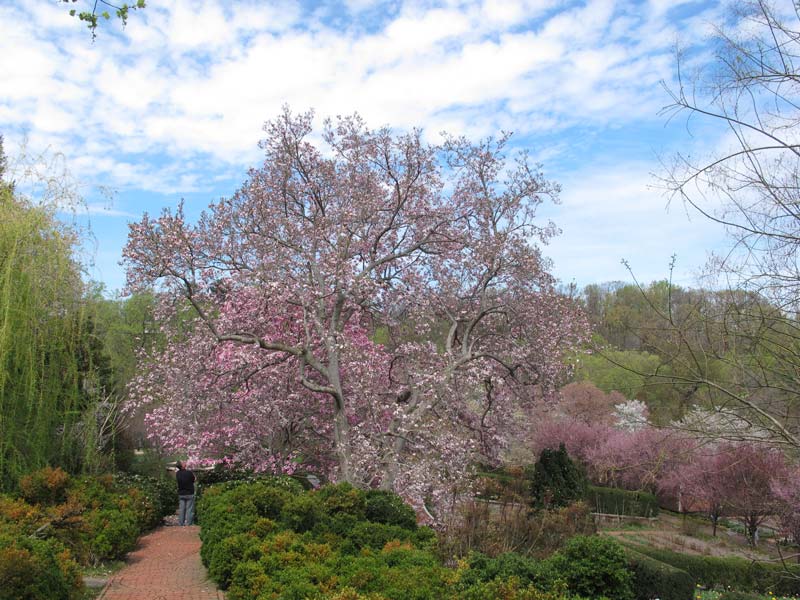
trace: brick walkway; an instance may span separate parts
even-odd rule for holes
[[[136,550],[128,555],[126,566],[112,577],[108,585],[98,600],[223,600],[224,596],[208,578],[199,556],[200,545],[199,526],[181,527],[173,526],[160,528],[141,538]]]

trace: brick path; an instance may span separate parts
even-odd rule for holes
[[[141,538],[136,550],[128,555],[126,566],[113,576],[98,600],[224,600],[224,596],[208,578],[199,556],[200,543],[198,526],[179,527],[175,526],[160,528]]]

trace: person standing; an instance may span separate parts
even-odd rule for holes
[[[195,476],[193,472],[185,467],[181,461],[177,461],[176,464],[177,469],[176,476],[179,500],[179,526],[192,525],[194,515],[195,487]]]

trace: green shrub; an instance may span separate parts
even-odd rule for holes
[[[634,597],[632,590],[632,576],[627,566],[628,562],[622,545],[610,538],[598,536],[577,536],[568,541],[565,547],[544,562],[547,570],[543,572],[543,576],[550,581],[551,586],[558,581],[564,581],[571,593],[590,598],[606,597],[612,600],[630,600]]]
[[[655,495],[645,492],[637,492],[614,488],[589,486],[588,491],[588,501],[591,508],[597,512],[606,514],[632,516],[651,517],[657,517],[659,509],[658,501]]]
[[[366,518],[366,501],[364,492],[356,489],[351,485],[347,483],[340,483],[340,484],[325,486],[308,496],[315,496],[329,516],[334,516],[342,514],[350,515],[361,521]]]
[[[281,511],[281,520],[288,528],[298,532],[302,532],[310,530],[323,518],[324,512],[319,499],[312,494],[303,494],[289,498],[284,505]]]
[[[114,476],[114,488],[119,492],[130,494],[130,490],[139,490],[148,503],[138,510],[138,516],[143,529],[151,529],[161,524],[164,517],[173,514],[178,503],[177,489],[174,480],[163,477],[153,477],[141,475],[120,473]]]
[[[353,524],[350,530],[340,534],[343,539],[342,550],[346,553],[355,553],[364,548],[379,550],[391,541],[409,541],[415,538],[414,532],[398,526],[375,523],[367,521],[360,521]]]
[[[399,526],[408,529],[417,529],[417,524],[416,515],[412,507],[407,504],[397,495],[393,493],[381,490],[368,490],[365,495],[365,513],[366,519],[373,522]]]
[[[69,475],[60,468],[45,467],[19,478],[19,486],[22,497],[31,504],[56,504],[65,500],[67,487],[70,481]]]
[[[459,593],[458,600],[486,600],[491,599],[514,600],[576,600],[576,597],[567,595],[565,591],[545,591],[538,589],[534,586],[521,583],[519,579],[513,577],[505,580],[498,579],[488,582],[477,584]]]
[[[261,482],[241,483],[228,482],[208,488],[200,504],[206,516],[201,531],[203,542],[201,554],[212,578],[226,590],[228,600],[335,598],[342,600],[442,600],[502,598],[506,600],[577,600],[577,593],[597,599],[603,594],[615,600],[632,600],[623,553],[611,539],[589,539],[564,551],[559,560],[544,562],[511,553],[492,558],[476,554],[459,569],[445,568],[432,549],[436,547],[436,535],[430,528],[417,528],[412,512],[400,499],[385,492],[365,492],[346,485],[329,486],[316,491],[283,493],[288,489]]]
[[[89,545],[91,559],[95,563],[107,560],[122,559],[124,555],[135,547],[140,531],[134,514],[113,509],[96,509],[88,512],[84,518],[90,533]]]
[[[785,567],[775,564],[760,563],[737,557],[714,557],[684,554],[637,544],[626,544],[631,548],[641,553],[685,571],[699,584],[708,589],[715,588],[731,589],[748,592],[772,592],[777,595],[794,596],[800,595],[800,570],[796,567]]]
[[[520,584],[525,585],[535,582],[539,579],[541,569],[538,561],[513,552],[507,552],[493,558],[479,552],[475,552],[470,554],[467,560],[468,569],[461,573],[461,582],[463,586],[473,586],[480,582],[489,582],[496,579],[505,580],[514,577]]]
[[[166,504],[166,486],[148,478],[130,478],[123,476],[102,475],[94,477],[69,477],[57,469],[43,469],[21,478],[21,489],[27,498],[40,500],[40,504],[30,504],[23,499],[0,495],[0,524],[13,524],[16,538],[41,537],[57,541],[69,550],[73,558],[83,564],[96,563],[104,560],[121,558],[134,547],[137,539],[143,531],[159,523]]]
[[[531,497],[534,506],[547,508],[566,506],[585,497],[588,483],[585,475],[581,470],[571,459],[562,443],[558,450],[543,449],[529,476]]]
[[[242,533],[225,538],[212,549],[208,569],[209,576],[216,581],[221,589],[227,589],[230,584],[232,573],[237,563],[244,560],[246,556],[258,558],[260,553],[256,550],[259,542],[257,537],[249,533]]]
[[[0,533],[0,600],[75,600],[83,594],[83,583],[78,566],[61,544],[54,540],[39,540],[26,537],[11,537]]]
[[[210,563],[212,549],[224,539],[238,534],[267,529],[271,531],[280,517],[285,503],[295,495],[303,493],[301,485],[289,479],[271,477],[254,479],[250,481],[231,481],[208,487],[198,502],[198,513],[200,517],[201,529],[200,536],[203,543],[201,547],[201,557],[207,568]]]
[[[663,600],[690,600],[694,599],[695,585],[694,579],[687,572],[630,549],[626,549],[629,569],[632,573],[633,579],[632,585],[636,600],[649,600],[654,597]]]

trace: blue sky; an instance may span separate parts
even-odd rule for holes
[[[703,156],[726,142],[721,133],[658,114],[670,100],[659,82],[674,80],[676,43],[689,49],[689,61],[700,64],[709,59],[707,43],[711,23],[719,22],[724,9],[717,2],[662,0],[562,2],[554,0],[408,1],[345,0],[338,2],[148,0],[146,10],[132,14],[124,31],[115,21],[102,25],[94,42],[81,23],[67,14],[70,7],[56,0],[3,0],[0,6],[0,129],[12,162],[24,143],[28,153],[61,153],[85,200],[78,219],[90,222],[95,242],[88,247],[89,275],[115,290],[125,283],[119,264],[129,222],[186,198],[187,213],[195,216],[210,202],[234,192],[250,166],[259,164],[263,121],[276,116],[284,103],[297,112],[313,108],[319,118],[359,112],[371,126],[421,127],[433,142],[442,130],[475,138],[506,130],[514,132],[513,141],[541,162],[546,176],[562,184],[562,203],[543,210],[564,232],[544,250],[562,282],[588,283],[631,279],[620,260],[628,259],[638,279],[645,281],[666,277],[671,254],[679,257],[674,280],[689,286],[711,250],[725,243],[721,229],[664,197],[654,176],[677,149]],[[98,189],[114,190],[110,201]]]

